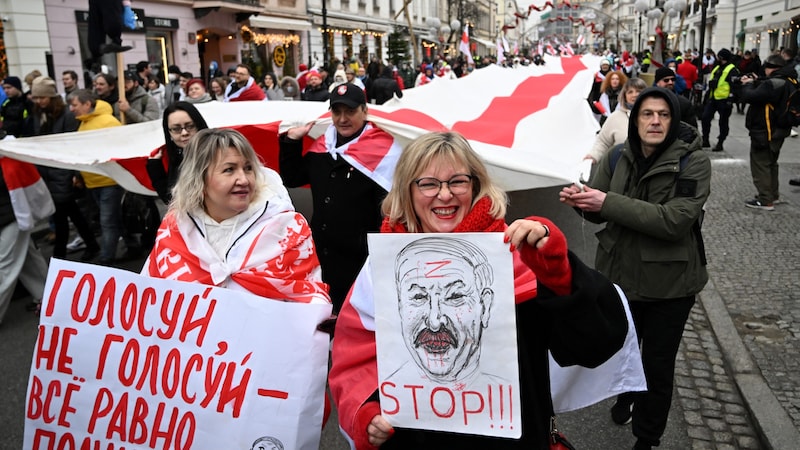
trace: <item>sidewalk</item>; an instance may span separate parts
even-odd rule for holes
[[[747,448],[788,449],[800,446],[800,301],[800,188],[789,186],[788,178],[800,175],[800,137],[786,139],[780,158],[781,174],[780,186],[782,203],[771,212],[746,208],[743,201],[755,195],[749,168],[749,138],[744,125],[744,116],[734,112],[730,121],[731,134],[725,142],[725,152],[710,153],[713,171],[711,196],[707,204],[703,231],[709,264],[710,281],[701,295],[687,325],[676,371],[677,400],[681,403],[694,448]],[[711,129],[711,144],[716,143],[719,128],[714,120]]]

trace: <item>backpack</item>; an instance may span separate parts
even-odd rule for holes
[[[790,129],[796,126],[800,126],[800,95],[798,82],[795,78],[787,77],[785,80],[783,94],[780,101],[774,107],[774,121],[777,127],[783,129]]]

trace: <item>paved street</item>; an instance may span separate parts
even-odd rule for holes
[[[749,141],[742,116],[734,114],[731,119],[732,132],[722,153],[710,153],[713,167],[712,192],[703,226],[711,280],[695,307],[686,330],[677,365],[676,388],[670,420],[661,449],[795,449],[800,439],[800,294],[800,238],[797,231],[800,217],[800,188],[788,186],[789,176],[800,176],[800,138],[787,139],[781,158],[781,202],[773,213],[744,208],[744,200],[754,195],[748,164]],[[0,449],[21,449],[26,384],[36,331],[36,317],[24,309],[27,299],[15,300],[0,330],[0,365],[3,377],[0,393]],[[571,248],[590,264],[594,259],[596,227],[556,201],[557,188],[512,193],[509,219],[532,214],[549,216],[566,232]],[[610,400],[593,407],[559,416],[560,427],[579,449],[625,449],[634,445],[629,426],[614,426],[609,415]],[[322,449],[346,449],[333,416],[325,430]],[[309,206],[308,191],[292,191],[299,209],[307,213]],[[129,262],[128,269],[137,270],[142,261]],[[716,121],[712,128],[712,145],[717,139]]]

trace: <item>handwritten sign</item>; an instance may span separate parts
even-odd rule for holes
[[[512,257],[500,233],[420,234],[369,234],[368,239],[375,304],[379,386],[382,413],[393,426],[516,438],[521,436],[521,412],[519,390]]]
[[[49,449],[112,448],[189,449],[249,449],[258,442],[280,442],[284,448],[315,449],[319,447],[324,402],[329,335],[316,331],[317,324],[331,313],[330,305],[285,303],[205,285],[148,278],[131,272],[53,259],[50,266],[27,394],[24,448]]]

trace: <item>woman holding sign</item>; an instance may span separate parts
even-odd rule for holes
[[[548,449],[550,440],[550,421],[553,411],[550,389],[548,349],[561,365],[599,366],[623,347],[628,329],[624,305],[615,287],[598,273],[588,268],[568,250],[565,236],[550,220],[535,216],[505,224],[507,196],[489,177],[482,161],[462,136],[451,132],[436,132],[417,138],[403,151],[396,168],[391,189],[383,204],[382,233],[437,233],[492,232],[502,233],[514,260],[514,286],[521,407],[521,437],[516,439],[476,435],[466,426],[461,433],[392,427],[388,419],[397,403],[381,404],[376,354],[374,301],[371,288],[362,288],[369,272],[367,262],[343,306],[337,322],[329,381],[342,428],[357,449],[493,448]],[[483,304],[478,291],[446,285],[441,300],[425,280],[412,285],[414,296],[404,301],[430,305],[426,330],[420,333],[419,346],[427,345],[429,356],[447,359],[447,349],[468,346],[457,326],[460,318],[446,318],[446,303],[470,304]],[[452,274],[457,266],[468,267],[449,256],[453,252],[442,250],[437,260],[441,267],[450,262],[441,272]],[[419,389],[419,409],[434,401]],[[454,392],[453,401],[458,402],[468,392]],[[431,287],[437,282],[429,275]],[[450,330],[442,332],[449,322]]]
[[[330,303],[326,286],[321,280],[321,272],[308,224],[304,217],[296,212],[278,174],[262,165],[249,142],[237,131],[229,129],[206,129],[200,131],[188,144],[169,210],[160,227],[154,247],[141,273],[155,277],[194,282],[246,291],[268,299],[306,303]]]

